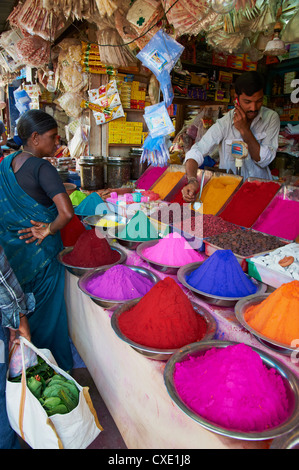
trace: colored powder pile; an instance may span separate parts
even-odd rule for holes
[[[293,240],[299,235],[299,200],[294,200],[286,199],[281,196],[276,196],[254,225],[253,228],[261,232],[273,235],[289,240]]]
[[[255,330],[264,336],[282,344],[291,345],[292,341],[299,338],[299,281],[294,280],[279,287],[264,300],[259,304],[248,307],[244,315],[245,322]]]
[[[118,237],[127,240],[140,242],[138,241],[147,241],[156,239],[160,238],[158,232],[154,226],[153,226],[148,218],[142,211],[138,211],[132,218],[124,228],[119,232]]]
[[[251,227],[263,211],[268,205],[280,188],[279,184],[271,181],[267,182],[259,181],[246,181],[232,198],[231,200],[224,210],[219,214],[221,218],[225,220],[247,228]]]
[[[184,175],[185,177],[185,172],[177,171],[170,171],[165,173],[162,177],[152,189],[154,192],[159,194],[161,199],[164,199],[167,195],[181,179]]]
[[[212,177],[204,187],[202,193],[201,199],[203,204],[199,210],[199,212],[206,214],[210,214],[214,215],[222,208],[224,204],[227,200],[232,194],[240,182],[240,179],[232,176],[228,176],[224,175],[226,176]]]
[[[140,345],[156,348],[165,349],[176,349],[190,343],[200,341],[204,336],[207,330],[207,325],[203,317],[196,312],[187,296],[172,278],[167,277],[153,286],[151,290],[132,308],[122,313],[118,318],[119,327],[125,336]]]
[[[193,287],[200,291],[213,295],[224,297],[230,297],[235,298],[244,297],[256,293],[257,287],[246,275],[243,271],[237,259],[231,250],[217,250],[199,267],[188,275],[186,277],[186,281]]]
[[[111,248],[106,238],[100,237],[97,236],[95,229],[87,230],[80,235],[72,251],[64,256],[63,261],[70,266],[91,268],[109,265],[116,263],[120,258],[119,252]]]
[[[243,343],[235,345],[230,345],[224,348],[212,348],[199,356],[190,356],[185,360],[176,364],[174,372],[174,382],[179,395],[185,404],[200,416],[226,429],[247,432],[261,432],[277,426],[284,422],[288,416],[289,405],[287,397],[287,392],[282,378],[274,368],[268,369],[263,363],[259,354]]]
[[[186,239],[176,232],[168,234],[165,238],[160,240],[154,245],[150,247],[145,248],[142,253],[147,258],[152,261],[169,266],[183,266],[189,263],[200,262],[204,260],[205,258],[192,248],[190,244],[186,240]]]
[[[78,190],[75,190],[74,192],[69,195],[71,196],[69,196],[73,205],[74,206],[78,206],[87,196],[86,194]]]
[[[74,210],[75,214],[82,216],[102,215],[103,213],[107,213],[108,211],[107,207],[105,203],[101,197],[95,192],[93,192],[86,197]]]
[[[87,283],[86,288],[91,294],[104,299],[125,301],[142,297],[153,287],[154,283],[143,275],[123,265],[117,265],[110,268],[102,274],[99,274]]]
[[[151,166],[143,173],[136,183],[136,187],[139,189],[143,189],[147,190],[151,188],[151,187],[157,180],[165,171],[168,167],[153,167]]]
[[[82,233],[86,231],[85,227],[84,226],[76,214],[75,213],[73,217],[71,220],[64,228],[60,230],[60,232],[64,248],[65,247],[71,247],[75,245],[79,237]]]

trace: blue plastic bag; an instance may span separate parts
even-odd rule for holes
[[[152,138],[160,136],[164,136],[170,134],[175,130],[172,122],[167,111],[164,101],[159,103],[151,106],[147,106],[145,109],[144,118],[146,122],[149,132]]]

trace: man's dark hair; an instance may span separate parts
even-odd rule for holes
[[[238,77],[235,83],[235,91],[238,96],[243,93],[247,95],[247,96],[251,96],[255,93],[261,90],[264,90],[264,79],[263,75],[258,72],[254,71],[250,71],[244,73]]]
[[[36,132],[41,135],[45,133],[50,130],[54,129],[58,127],[56,120],[52,116],[45,112],[41,110],[34,109],[26,112],[19,118],[17,125],[17,129],[18,135],[21,139],[23,144],[26,144],[33,132]]]

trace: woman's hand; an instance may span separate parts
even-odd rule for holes
[[[19,237],[21,239],[25,239],[25,243],[30,244],[28,243],[32,243],[37,240],[38,240],[37,245],[40,245],[43,240],[49,235],[51,234],[49,226],[51,225],[48,223],[41,222],[30,220],[32,227],[20,230],[17,232],[24,234]]]
[[[21,315],[20,318],[20,322],[18,330],[10,329],[9,328],[10,333],[9,344],[10,349],[13,344],[19,344],[19,341],[18,336],[20,336],[24,337],[29,341],[31,341],[31,336],[29,323],[27,318],[25,315]]]
[[[195,201],[197,192],[198,190],[198,183],[193,182],[189,182],[182,190],[182,194],[183,198],[187,203],[191,203]]]

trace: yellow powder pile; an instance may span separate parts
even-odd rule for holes
[[[215,215],[219,211],[230,196],[239,184],[240,180],[235,177],[227,175],[223,175],[225,176],[212,177],[209,182],[205,185],[203,190],[201,199],[203,204],[199,210],[199,212],[206,214],[210,214]]]
[[[185,174],[185,172],[175,171],[165,172],[165,174],[161,179],[152,189],[155,193],[158,193],[161,199],[164,199],[167,195],[174,187],[180,180]]]
[[[248,325],[261,334],[277,342],[290,346],[293,340],[299,338],[299,281],[295,280],[281,286],[272,293],[263,301],[259,304],[250,306],[244,314],[244,318]]]

